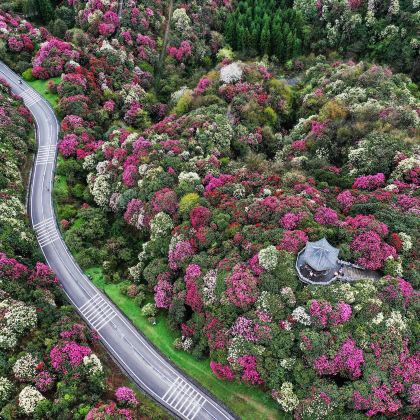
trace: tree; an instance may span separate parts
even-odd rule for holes
[[[54,17],[54,9],[50,1],[51,0],[34,0],[35,7],[37,12],[42,20],[47,23],[51,21]]]
[[[61,19],[57,19],[52,22],[51,23],[50,28],[52,33],[56,36],[60,38],[64,38],[65,34],[68,29],[68,27],[66,23]]]
[[[264,21],[263,28],[261,32],[261,36],[260,51],[264,53],[265,54],[269,54],[271,50],[271,42],[270,23],[269,18],[266,14],[264,17]]]

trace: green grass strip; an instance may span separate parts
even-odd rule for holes
[[[51,80],[58,84],[61,80],[61,78],[60,77],[56,77],[51,79],[47,80],[38,80],[28,81],[27,83],[49,102],[52,106],[54,108],[57,106],[58,102],[58,95],[50,92],[47,87],[48,80]]]

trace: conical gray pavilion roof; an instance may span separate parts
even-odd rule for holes
[[[339,250],[331,245],[329,243],[325,238],[321,238],[323,239],[313,242],[307,242],[304,252],[302,256],[304,262],[317,271],[322,271],[330,269],[336,266]]]

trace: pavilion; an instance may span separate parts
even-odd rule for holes
[[[301,280],[306,283],[313,284],[321,284],[326,285],[337,279],[341,270],[341,262],[338,258],[339,250],[331,245],[325,238],[319,240],[314,242],[307,242],[306,246],[299,253],[296,262],[296,269]]]

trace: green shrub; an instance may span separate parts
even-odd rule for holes
[[[22,74],[22,78],[26,81],[30,82],[36,80],[32,73],[32,68],[27,68]]]

